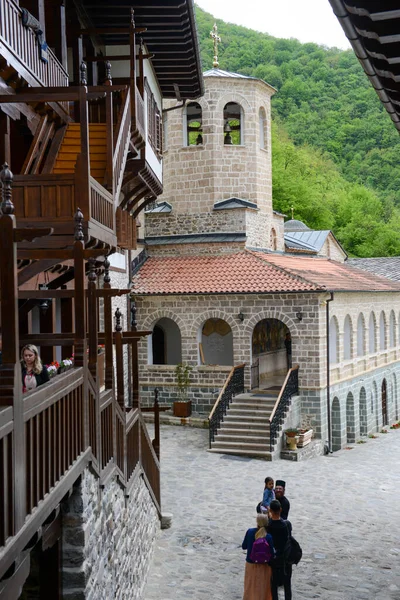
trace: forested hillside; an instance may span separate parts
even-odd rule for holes
[[[398,158],[400,151],[400,137],[359,64],[352,50],[344,51],[334,48],[325,48],[312,43],[302,44],[296,40],[281,39],[217,20],[218,30],[222,38],[219,51],[220,68],[264,79],[278,90],[272,100],[273,122],[273,184],[274,208],[288,213],[290,205],[295,207],[295,216],[305,220],[311,227],[332,228],[349,253],[357,256],[400,255],[400,166]],[[213,50],[209,34],[215,18],[198,8],[196,12],[204,71],[212,67]]]

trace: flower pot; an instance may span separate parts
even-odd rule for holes
[[[175,401],[173,404],[173,412],[174,416],[182,418],[190,417],[192,412],[192,403],[189,399],[188,401]]]
[[[304,432],[300,432],[298,436],[297,445],[298,448],[301,448],[307,445],[311,442],[313,431],[314,430],[310,429]]]
[[[297,448],[297,441],[296,434],[286,434],[286,439],[287,445],[289,450],[296,450]]]

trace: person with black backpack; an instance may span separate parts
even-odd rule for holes
[[[272,572],[270,565],[275,556],[275,551],[272,536],[267,533],[268,515],[264,514],[257,514],[257,527],[248,529],[245,535],[242,545],[242,549],[247,550],[244,583],[244,591],[243,600],[272,600],[271,577]]]
[[[278,587],[284,585],[285,600],[292,600],[291,584],[292,570],[292,563],[290,560],[292,527],[290,521],[286,521],[281,518],[281,504],[277,499],[270,502],[270,518],[267,530],[272,537],[276,555],[271,564],[272,568],[272,600],[278,600]]]

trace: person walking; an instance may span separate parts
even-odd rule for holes
[[[270,505],[270,518],[267,530],[271,535],[276,553],[276,558],[271,562],[272,570],[272,600],[278,600],[278,587],[284,585],[285,600],[292,600],[291,583],[292,569],[292,565],[288,563],[286,554],[289,546],[290,548],[289,539],[292,531],[292,527],[290,522],[281,518],[281,503],[277,500],[273,500]]]
[[[273,539],[271,535],[267,533],[267,527],[269,519],[267,514],[258,514],[256,519],[257,527],[248,529],[245,535],[242,545],[242,550],[247,550],[245,568],[243,600],[272,600],[271,576],[273,571],[268,563],[275,555],[275,551],[273,545]],[[267,545],[258,541],[264,539]],[[257,562],[259,560],[264,562]]]
[[[281,514],[281,519],[287,520],[290,509],[290,501],[286,498],[285,494],[286,482],[282,480],[276,480],[274,492],[275,492],[275,499],[279,500],[282,509]]]
[[[40,359],[37,347],[31,344],[28,344],[23,347],[21,351],[21,368],[23,392],[26,392],[34,389],[50,380],[49,375],[47,370]]]

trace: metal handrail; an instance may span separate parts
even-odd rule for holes
[[[269,417],[270,429],[270,451],[272,452],[274,443],[279,430],[290,403],[292,396],[298,393],[298,377],[299,365],[296,365],[290,369],[289,369],[276,402]]]
[[[221,422],[226,414],[229,405],[236,394],[244,392],[244,374],[245,362],[232,368],[222,389],[212,409],[208,418],[209,426],[209,446],[211,449],[211,445],[214,440],[216,431],[219,427]]]

